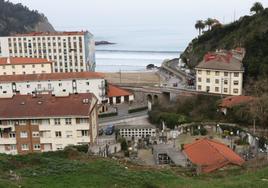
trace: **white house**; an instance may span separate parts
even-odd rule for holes
[[[0,76],[3,75],[11,75],[30,74],[50,73],[52,72],[52,62],[47,60],[48,59],[36,58],[27,58],[7,57],[0,57]]]
[[[195,67],[196,73],[196,90],[201,92],[205,92],[218,94],[229,95],[242,95],[243,80],[243,76],[244,70],[241,60],[237,58],[238,54],[234,55],[232,52],[218,51],[220,52],[206,54],[203,60]]]
[[[0,98],[3,98],[15,95],[40,94],[46,94],[50,93],[57,96],[61,96],[78,93],[93,93],[97,98],[100,103],[107,102],[107,96],[106,90],[107,84],[105,80],[101,74],[93,72],[73,72],[71,73],[59,73],[39,74],[21,75],[1,76],[0,81]]]

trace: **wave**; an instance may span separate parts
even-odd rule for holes
[[[109,50],[101,49],[97,49],[96,52],[111,52],[111,53],[115,52],[119,53],[117,52],[121,53],[119,52],[126,53],[174,53],[179,54],[183,52],[181,51],[158,51],[142,50]]]

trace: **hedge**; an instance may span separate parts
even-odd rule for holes
[[[116,112],[112,112],[110,113],[99,114],[98,117],[100,118],[104,118],[109,117],[116,116],[119,114]]]
[[[142,107],[131,109],[128,110],[128,113],[133,113],[143,111],[148,110],[148,107],[146,106],[144,107]]]

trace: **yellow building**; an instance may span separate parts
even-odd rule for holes
[[[51,73],[52,73],[52,62],[42,58],[25,58],[11,57],[8,57],[4,58],[0,58],[0,76],[3,75],[13,75],[32,74]]]
[[[235,57],[232,52],[221,51],[219,52],[206,54],[204,58],[195,68],[196,72],[196,90],[201,92],[205,92],[218,94],[231,95],[242,95],[243,79],[244,68],[243,67],[242,60],[245,53],[241,53],[241,59],[237,58],[237,53]]]

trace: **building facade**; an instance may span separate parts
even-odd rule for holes
[[[155,127],[152,125],[127,125],[121,124],[123,125],[119,125],[116,127],[119,131],[120,136],[121,136],[127,139],[139,139],[149,137],[156,137],[156,127]]]
[[[57,96],[68,96],[69,94],[84,93],[93,93],[100,103],[98,104],[107,102],[106,91],[106,87],[107,83],[101,74],[93,72],[74,72],[72,73],[58,73],[42,74],[20,75],[5,76],[1,76],[0,83],[0,98],[10,97],[14,95],[44,94],[50,93]]]
[[[204,57],[203,61],[198,64],[195,69],[196,71],[196,90],[201,92],[205,92],[218,94],[229,95],[242,95],[243,81],[243,76],[244,70],[242,62],[234,56],[233,56],[231,52],[225,53],[219,52],[217,53],[209,53]]]
[[[78,94],[65,97],[56,97],[49,95],[40,95],[36,96],[26,95],[19,95],[6,99],[0,99],[0,103],[1,107],[0,112],[0,153],[13,154],[24,154],[36,152],[43,152],[60,150],[70,145],[94,144],[97,136],[98,123],[97,116],[97,98],[92,94]]]
[[[11,36],[0,37],[0,57],[20,57],[39,58],[43,58],[48,59],[53,62],[53,72],[72,72],[95,71],[95,43],[93,35],[87,31],[83,32],[57,32],[53,33],[47,32],[39,32],[24,34],[19,34]]]
[[[48,59],[36,58],[16,58],[12,57],[2,58],[0,56],[0,76],[5,75],[19,75],[32,74],[51,73],[52,71],[52,62],[47,60]]]

